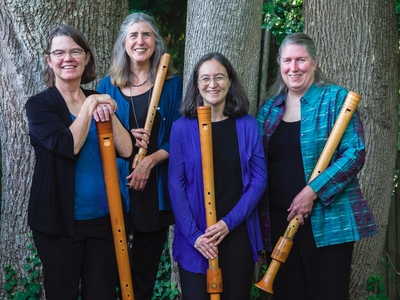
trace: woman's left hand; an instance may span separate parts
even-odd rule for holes
[[[115,101],[108,95],[102,94],[93,94],[88,97],[88,99],[91,98],[96,105],[96,106],[93,111],[93,117],[96,122],[102,121],[101,122],[109,121],[117,109],[117,105]]]
[[[218,222],[213,225],[208,227],[205,232],[204,236],[209,238],[208,243],[212,242],[216,245],[220,244],[224,238],[229,232],[228,226],[226,224],[223,220],[219,220]]]
[[[220,220],[215,224],[211,226],[206,229],[205,233],[198,237],[194,244],[194,248],[200,252],[206,259],[215,259],[218,255],[218,250],[217,245],[221,243],[225,236],[229,233],[229,229],[224,221]]]
[[[287,220],[290,221],[296,214],[298,217],[299,222],[302,226],[304,223],[304,219],[307,219],[311,214],[314,201],[318,196],[307,184],[293,200],[288,210],[289,214]]]
[[[127,178],[129,181],[127,184],[128,187],[135,190],[142,191],[145,187],[147,183],[151,171],[154,166],[152,162],[151,158],[152,157],[146,156],[139,163],[132,172]]]

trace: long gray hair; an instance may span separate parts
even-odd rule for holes
[[[167,51],[167,48],[163,38],[161,35],[153,17],[141,12],[135,12],[126,17],[122,24],[116,41],[114,47],[112,63],[112,66],[110,67],[111,81],[114,86],[124,87],[130,85],[131,81],[130,58],[126,52],[125,45],[125,40],[130,26],[139,22],[144,22],[150,27],[155,37],[155,51],[150,59],[149,81],[154,82],[160,57]],[[170,63],[166,77],[168,78],[175,74],[176,72]]]
[[[303,47],[308,53],[311,57],[313,62],[316,63],[318,58],[317,50],[315,44],[311,38],[307,34],[301,33],[294,33],[287,36],[283,41],[279,49],[278,53],[277,62],[280,68],[280,61],[282,53],[286,46],[291,45],[299,45]],[[287,91],[287,87],[283,79],[279,68],[278,68],[275,81],[272,85],[267,93],[267,99],[275,97]],[[318,64],[314,73],[314,83],[318,86],[325,86],[334,82],[326,76],[322,71]]]

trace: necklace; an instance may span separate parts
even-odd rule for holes
[[[139,84],[136,85],[131,83],[131,86],[135,87],[139,87],[144,85],[148,80],[148,78],[146,78],[146,79],[143,83]]]
[[[137,114],[136,116],[136,111],[134,103],[134,99],[132,91],[132,87],[130,90],[131,94],[130,97],[132,109],[135,122],[136,126],[136,128],[140,128],[138,123]],[[149,96],[147,105],[149,105],[151,94],[151,92],[152,88],[150,88],[149,92],[148,90]],[[144,84],[143,82],[142,86]],[[146,80],[147,82],[147,79]]]
[[[136,87],[140,87],[144,85],[148,80],[148,76],[145,81],[143,83],[139,84],[135,84],[131,83],[131,86]],[[131,70],[131,72],[133,79],[136,77],[135,75]],[[139,79],[138,76],[137,78]]]

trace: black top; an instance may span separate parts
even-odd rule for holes
[[[212,123],[213,160],[214,166],[214,180],[216,204],[217,216],[218,220],[227,215],[230,211],[237,203],[241,198],[243,186],[237,135],[235,118],[229,118],[222,121]],[[246,222],[244,222],[234,230],[246,230]]]
[[[174,220],[172,211],[166,212],[160,212],[159,207],[158,192],[156,178],[156,170],[154,167],[143,191],[137,191],[130,188],[130,211],[132,219],[128,224],[128,226],[131,224],[135,230],[145,232],[159,230],[161,227],[173,224]],[[152,89],[151,89],[143,94],[131,97],[124,95],[125,100],[130,103],[130,128],[144,128]],[[161,118],[161,116],[157,110],[153,123],[148,147],[146,155],[150,155],[158,150],[158,134]],[[134,155],[138,152],[139,148],[134,147]]]
[[[280,210],[286,212],[295,196],[303,189],[306,184],[300,146],[300,121],[288,123],[282,120],[270,138],[268,152],[268,172],[269,184],[270,206],[272,210]]]

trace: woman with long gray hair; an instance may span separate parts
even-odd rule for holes
[[[131,131],[136,140],[135,154],[141,148],[147,149],[147,155],[132,171],[132,162],[118,160],[121,192],[127,214],[127,227],[132,229],[133,237],[130,255],[134,290],[136,300],[151,299],[159,263],[169,226],[174,223],[174,219],[167,187],[167,176],[169,152],[169,140],[172,123],[180,116],[179,107],[182,96],[182,81],[170,63],[158,105],[151,132],[144,129],[149,104],[160,58],[167,50],[163,38],[160,34],[154,19],[147,14],[136,12],[127,16],[122,24],[116,41],[109,75],[101,80],[96,90],[110,95],[117,103],[119,108],[116,113],[125,127]]]

